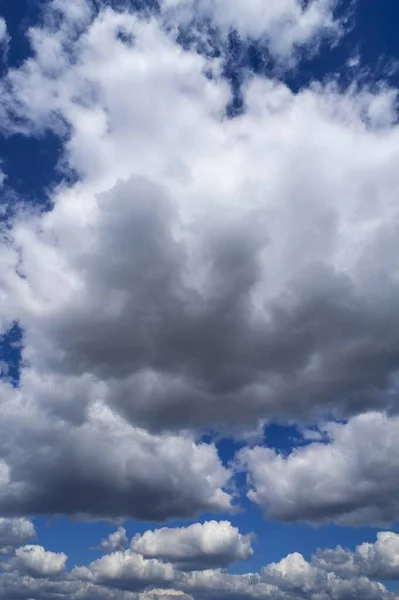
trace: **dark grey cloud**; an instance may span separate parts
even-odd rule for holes
[[[40,380],[33,412],[26,409],[23,390],[13,390],[4,385],[3,418],[2,425],[7,433],[0,442],[5,461],[0,463],[0,510],[7,515],[33,514],[72,514],[87,517],[116,519],[131,516],[139,519],[160,521],[175,517],[191,517],[203,511],[231,510],[231,498],[225,488],[232,473],[223,466],[213,445],[195,443],[189,436],[153,436],[144,430],[132,427],[100,403],[93,406],[87,414],[84,424],[76,425],[39,409],[41,384]],[[65,390],[67,397],[73,404],[73,386]],[[34,376],[29,383],[30,392],[35,393]],[[57,383],[46,381],[47,386]]]
[[[399,365],[398,310],[399,287],[388,278],[383,288],[378,283],[378,272],[357,278],[317,258],[317,239],[308,264],[294,272],[283,290],[271,297],[259,295],[256,289],[266,284],[262,253],[268,252],[268,211],[254,229],[249,221],[202,222],[183,228],[179,212],[167,190],[145,178],[133,178],[99,197],[96,216],[82,250],[64,249],[72,254],[66,267],[80,283],[75,293],[63,304],[29,324],[26,330],[27,355],[36,348],[36,366],[71,376],[89,373],[104,383],[106,401],[132,423],[157,431],[168,429],[249,426],[264,418],[308,419],[330,411],[342,416],[378,407],[395,410],[394,374]],[[326,235],[337,228],[335,215],[318,207],[314,213]],[[288,240],[288,244],[306,243],[306,226],[297,241]]]

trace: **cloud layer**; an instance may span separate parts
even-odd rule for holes
[[[175,569],[174,565],[154,559],[148,559],[131,549],[107,554],[86,566],[75,567],[70,571],[65,570],[66,555],[62,553],[49,552],[40,546],[24,546],[15,550],[15,556],[3,565],[4,572],[0,577],[0,598],[8,599],[13,598],[27,599],[33,596],[38,600],[67,597],[73,600],[101,600],[107,598],[114,600],[183,600],[212,598],[218,600],[223,598],[290,600],[361,600],[393,600],[397,597],[379,583],[367,577],[388,575],[397,579],[398,546],[396,533],[379,533],[376,544],[361,544],[353,554],[340,548],[320,550],[307,562],[300,553],[290,554],[277,563],[270,563],[256,573],[233,575],[221,569],[207,569],[202,555],[202,570],[186,573]],[[193,532],[201,531],[204,525],[197,524],[198,528],[169,529],[168,539],[175,538],[177,547],[181,547],[183,538],[193,540]],[[148,541],[152,534],[159,541],[161,535],[158,531],[146,531],[140,539]],[[228,530],[228,523],[212,523],[213,529]]]

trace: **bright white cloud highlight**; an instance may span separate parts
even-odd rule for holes
[[[9,561],[6,569],[18,569],[21,573],[37,577],[52,577],[64,571],[67,559],[67,555],[63,553],[56,553],[45,550],[42,546],[36,545],[27,545],[16,549],[14,558]]]
[[[75,577],[89,580],[99,584],[119,587],[132,590],[143,588],[150,584],[158,586],[163,583],[172,582],[175,576],[173,565],[163,563],[157,560],[148,560],[128,549],[124,552],[116,552],[106,555],[99,559],[91,563],[86,567],[76,567],[72,573]]]
[[[143,555],[147,558],[156,558],[172,563],[178,568],[185,570],[199,570],[214,567],[226,567],[229,563],[249,559],[253,553],[251,546],[251,536],[240,534],[238,529],[234,527],[227,521],[209,521],[202,524],[198,523],[186,527],[174,528],[164,528],[146,532],[133,538],[131,546],[134,551]]]

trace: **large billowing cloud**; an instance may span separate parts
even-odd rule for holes
[[[211,429],[243,435],[268,419],[311,421],[327,416],[351,419],[347,425],[331,425],[328,445],[313,444],[284,459],[267,449],[248,450],[244,461],[250,472],[253,497],[273,519],[350,522],[389,521],[397,518],[396,419],[361,413],[397,410],[397,381],[399,365],[398,188],[399,131],[396,122],[396,92],[386,88],[341,90],[329,83],[295,93],[273,78],[248,76],[243,89],[243,114],[229,119],[230,87],[222,75],[222,61],[181,47],[165,22],[167,15],[145,18],[106,8],[95,15],[85,1],[53,2],[42,25],[29,33],[35,55],[16,70],[11,70],[1,84],[0,117],[6,134],[40,135],[51,130],[63,139],[62,168],[75,174],[51,192],[52,209],[44,214],[25,206],[1,232],[0,275],[1,326],[4,331],[17,320],[24,332],[21,380],[17,390],[5,381],[0,384],[0,510],[8,515],[60,513],[106,518],[132,517],[158,520],[232,509],[231,469],[223,466],[214,445],[201,442],[201,434]],[[306,6],[292,0],[264,14],[264,25],[289,22],[293,34],[279,55],[331,23],[332,3],[313,1]],[[123,573],[132,568],[130,550],[116,567]],[[232,15],[252,35],[251,25],[243,23],[238,2]],[[218,2],[211,11],[218,20],[224,3]],[[364,454],[364,439],[373,440],[373,451]],[[255,1],[247,15],[259,13]],[[90,583],[96,585],[98,568]]]
[[[321,441],[293,450],[291,454],[284,456],[272,450],[260,447],[242,450],[241,458],[249,472],[250,487],[249,497],[262,506],[267,517],[287,521],[301,520],[315,522],[333,521],[350,525],[392,523],[398,519],[399,485],[399,420],[373,413],[352,418],[347,424],[329,424],[321,429]]]
[[[164,528],[153,531],[149,530],[144,533],[133,538],[131,546],[133,550],[148,558],[157,558],[173,564],[182,570],[201,570],[213,567],[225,567],[230,563],[250,558],[253,552],[251,545],[251,536],[240,534],[237,528],[233,527],[229,521],[218,522],[210,521],[202,524],[197,523],[187,527],[175,528]]]
[[[259,419],[355,413],[371,408],[391,408],[398,364],[396,244],[398,131],[393,121],[395,94],[388,90],[340,93],[329,85],[295,94],[277,81],[252,77],[244,91],[246,112],[233,120],[224,118],[229,96],[226,82],[218,75],[218,63],[181,48],[161,30],[156,20],[145,21],[108,10],[100,15],[77,42],[73,64],[61,32],[51,38],[58,50],[53,64],[46,49],[50,34],[46,29],[32,33],[38,56],[10,75],[3,105],[22,112],[15,127],[69,129],[65,160],[80,174],[79,182],[55,191],[53,211],[41,217],[22,216],[9,235],[11,240],[3,261],[10,267],[2,277],[9,293],[3,307],[5,321],[18,318],[25,330],[25,358],[34,369],[70,377],[90,373],[93,383],[100,381],[106,401],[133,423],[154,430],[255,425]],[[24,280],[12,273],[12,247],[15,263]],[[121,41],[120,30],[133,38],[129,43]]]
[[[135,428],[113,413],[101,403],[101,390],[91,388],[90,379],[51,379],[38,381],[29,376],[21,390],[13,390],[4,383],[1,389],[3,434],[0,440],[0,446],[4,459],[0,466],[0,510],[9,514],[39,513],[44,514],[71,514],[87,516],[117,518],[130,516],[150,520],[161,520],[178,516],[191,516],[202,511],[229,510],[232,497],[221,489],[227,484],[230,474],[229,470],[223,467],[213,445],[196,443],[188,436],[153,436],[144,430]],[[24,392],[25,384],[30,392],[28,404]]]

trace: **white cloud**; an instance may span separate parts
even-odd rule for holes
[[[0,555],[4,554],[8,554],[17,546],[19,546],[36,535],[35,528],[32,522],[25,518],[6,518],[0,517]]]
[[[49,552],[38,546],[27,546],[17,550],[17,555],[0,576],[0,599],[20,598],[42,600],[58,597],[67,597],[71,600],[168,600],[220,600],[230,598],[245,599],[296,600],[394,600],[396,595],[388,591],[385,586],[364,576],[358,576],[362,569],[338,572],[339,561],[327,557],[328,550],[320,551],[307,562],[300,553],[290,554],[277,563],[268,564],[258,572],[234,575],[220,569],[211,569],[186,573],[174,569],[173,565],[153,559],[148,559],[130,550],[109,554],[85,566],[73,568],[70,572],[65,571],[66,555]]]
[[[15,550],[15,556],[6,564],[6,568],[10,570],[19,570],[22,574],[26,574],[35,577],[51,577],[63,572],[65,569],[67,559],[67,555],[62,552],[58,553],[47,551],[41,546],[37,545],[25,545]]]
[[[8,42],[7,24],[6,23],[4,19],[5,18],[0,17],[0,44],[4,44]]]
[[[374,579],[399,579],[399,535],[393,532],[387,531],[382,531],[377,534],[377,541],[373,543],[363,543],[357,546],[354,552],[338,547],[334,549],[319,550],[313,558],[313,562],[317,567],[334,572],[340,576],[344,576],[351,577],[360,575],[370,577]]]
[[[394,94],[350,91],[344,95],[330,87],[308,90],[296,95],[272,80],[254,78],[245,89],[246,114],[231,121],[222,118],[229,98],[225,81],[203,75],[209,65],[203,56],[184,51],[161,31],[156,21],[142,21],[108,10],[97,18],[76,47],[80,60],[71,65],[67,54],[58,53],[61,67],[48,75],[45,52],[10,76],[15,89],[11,101],[38,126],[59,126],[58,114],[72,128],[65,155],[82,179],[74,186],[61,188],[54,196],[55,209],[40,219],[24,219],[13,228],[15,247],[19,249],[25,281],[15,277],[10,257],[2,279],[9,292],[3,311],[9,318],[20,318],[26,333],[25,357],[39,370],[55,370],[77,375],[88,371],[103,384],[109,402],[135,424],[154,429],[220,426],[255,426],[258,418],[308,416],[334,410],[343,413],[390,405],[392,378],[397,366],[396,314],[397,276],[395,263],[398,132],[393,124]],[[116,34],[122,26],[135,37],[135,45],[123,44]],[[382,125],[380,103],[388,108]],[[50,35],[40,30],[42,40]]]
[[[242,451],[241,458],[248,469],[251,488],[249,496],[253,501],[261,505],[266,517],[286,521],[301,520],[315,522],[334,521],[341,524],[371,524],[392,523],[398,519],[399,461],[399,419],[375,413],[354,417],[346,424],[327,424],[322,430],[329,443],[313,443],[307,446],[295,449],[286,457],[270,449],[259,447]]]
[[[201,21],[208,18],[226,34],[233,28],[242,36],[253,38],[260,38],[267,43],[272,53],[276,56],[287,60],[297,47],[305,46],[311,43],[315,44],[323,35],[330,34],[339,35],[339,24],[334,21],[333,12],[336,0],[314,0],[306,4],[298,0],[281,0],[277,3],[270,0],[172,0],[164,0],[161,5],[165,15],[170,18],[180,19],[184,22],[190,22],[193,18]]]
[[[297,553],[288,556],[277,563],[273,563],[262,569],[260,573],[241,575],[234,575],[220,571],[212,571],[198,572],[187,575],[181,584],[182,588],[189,593],[197,600],[208,598],[220,600],[230,598],[247,599],[251,598],[281,600],[353,600],[366,598],[370,600],[396,598],[381,583],[371,581],[365,577],[346,579],[324,571],[307,562],[301,554]]]
[[[221,567],[225,567],[230,563],[250,558],[253,553],[251,546],[251,536],[240,534],[238,529],[234,527],[227,521],[209,521],[204,523],[196,523],[187,527],[173,528],[164,528],[153,531],[148,530],[141,535],[136,535],[132,541],[131,546],[134,551],[141,554],[147,558],[156,558],[172,563],[178,568],[185,571]]]
[[[128,540],[125,528],[120,526],[118,529],[110,534],[106,538],[102,540],[99,547],[106,552],[110,552],[119,551],[125,548],[128,544]]]
[[[72,575],[80,579],[87,579],[101,585],[113,586],[131,590],[142,589],[150,584],[159,586],[159,584],[173,582],[175,576],[175,572],[173,566],[157,560],[148,560],[129,550],[122,552],[116,552],[108,554],[84,567],[77,567],[72,571]]]

